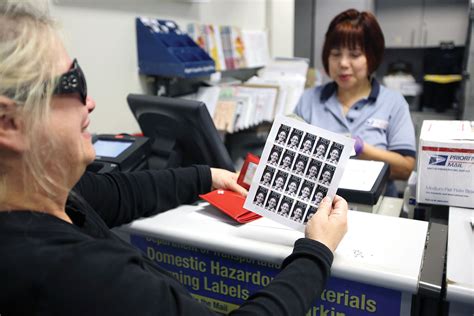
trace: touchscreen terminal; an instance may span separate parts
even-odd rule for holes
[[[95,152],[96,150],[96,155],[102,157],[108,157],[115,158],[117,157],[129,147],[133,144],[131,143],[133,142],[104,140],[98,139],[94,144]]]

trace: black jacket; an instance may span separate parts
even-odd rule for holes
[[[164,270],[155,265],[138,250],[123,241],[108,229],[142,217],[149,216],[194,200],[201,194],[209,191],[211,184],[210,169],[201,165],[188,168],[157,171],[144,171],[126,174],[116,173],[101,175],[86,173],[75,187],[68,201],[67,212],[75,224],[70,224],[48,214],[26,210],[0,213],[0,312],[1,316],[22,315],[209,315],[215,314],[193,299],[185,288]],[[296,241],[293,253],[284,261],[282,271],[269,285],[251,297],[238,309],[234,311],[233,315],[303,315],[320,294],[328,276],[333,257],[328,248],[317,242],[304,238]]]

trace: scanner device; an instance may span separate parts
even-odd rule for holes
[[[92,142],[96,152],[96,158],[93,163],[88,166],[86,170],[97,173],[102,173],[118,171],[126,172],[131,171],[145,169],[147,166],[147,159],[151,151],[151,140],[147,137],[134,136],[122,134],[115,135],[107,134],[93,135]]]

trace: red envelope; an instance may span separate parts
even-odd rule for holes
[[[206,194],[200,195],[200,197],[208,202],[235,220],[240,223],[245,223],[250,222],[257,219],[261,217],[261,216],[245,209],[243,207],[246,198],[239,194],[232,191],[219,189],[221,190],[215,190]]]
[[[260,158],[250,153],[248,153],[245,160],[238,177],[237,183],[241,186],[248,190],[249,190],[251,182],[258,165]]]

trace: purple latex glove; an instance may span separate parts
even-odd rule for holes
[[[363,152],[364,146],[364,141],[358,136],[356,136],[352,138],[355,140],[354,149],[356,153],[357,156]]]

